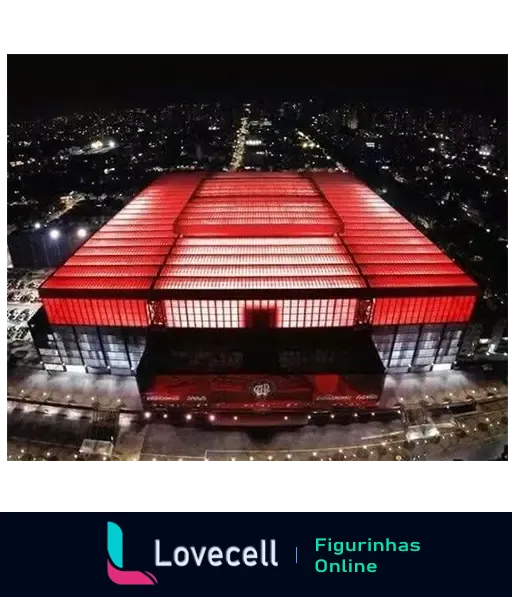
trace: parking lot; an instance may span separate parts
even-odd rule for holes
[[[29,335],[28,321],[35,311],[35,308],[16,308],[8,307],[7,312],[7,338],[8,342],[19,341],[25,341]]]
[[[8,268],[7,291],[7,298],[8,306],[15,306],[16,304],[37,306],[39,302],[39,296],[37,290],[42,281],[54,270],[49,269],[35,270],[30,270],[18,268]]]
[[[8,353],[10,360],[18,365],[34,366],[38,367],[40,360],[32,341],[28,325],[29,320],[41,305],[38,293],[38,287],[42,282],[53,270],[46,269],[42,270],[30,270],[11,267],[8,271],[7,288],[7,339]]]

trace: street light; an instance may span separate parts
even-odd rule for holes
[[[49,233],[50,238],[54,240],[58,239],[60,236],[60,231],[56,229],[52,229]]]
[[[77,231],[77,236],[80,238],[85,238],[87,235],[87,230],[84,228],[79,228]]]
[[[41,224],[40,222],[36,222],[34,225],[35,230],[36,229],[40,229],[41,228]]]

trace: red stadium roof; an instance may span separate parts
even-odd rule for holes
[[[447,256],[385,201],[351,175],[338,173],[287,173],[188,173],[168,175],[157,180],[138,195],[87,241],[41,286],[42,299],[133,299],[151,301],[170,299],[251,298],[251,292],[273,299],[311,296],[315,298],[351,297],[371,300],[376,315],[379,297],[471,297],[448,308],[436,307],[439,321],[464,321],[469,319],[477,291],[476,284]],[[53,303],[49,318],[55,323],[72,323],[73,316]],[[386,323],[383,309],[379,307],[378,323]],[[402,318],[405,324],[421,316],[407,315]],[[435,304],[422,302],[424,310]],[[113,321],[124,321],[123,317],[115,316]],[[65,318],[51,314],[68,313]]]
[[[240,176],[225,178],[210,178],[203,183],[186,206],[176,224],[176,232],[183,235],[215,237],[240,235],[254,237],[273,235],[289,237],[317,236],[322,234],[331,235],[342,231],[342,222],[327,201],[321,197],[311,181],[304,177],[273,179],[244,178]]]

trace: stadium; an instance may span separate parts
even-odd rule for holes
[[[83,244],[41,285],[39,292],[43,306],[31,321],[31,332],[46,370],[136,376],[144,406],[182,413],[208,413],[208,417],[237,413],[260,415],[273,412],[305,415],[313,410],[374,407],[378,402],[385,374],[446,370],[452,368],[478,295],[477,285],[445,254],[377,194],[347,172],[190,172],[165,175],[143,190]]]

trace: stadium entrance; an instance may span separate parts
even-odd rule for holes
[[[383,385],[384,370],[368,330],[333,330],[309,332],[302,330],[275,330],[257,327],[245,330],[223,330],[219,331],[191,330],[151,331],[137,375],[141,395],[146,407],[167,410],[171,418],[177,414],[193,413],[196,419],[200,414],[214,422],[224,413],[230,413],[231,419],[240,422],[248,413],[274,416],[276,423],[297,421],[294,417],[282,418],[288,414],[301,415],[301,422],[309,412],[333,412],[349,408],[374,408],[380,397]]]

